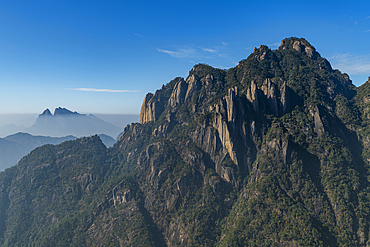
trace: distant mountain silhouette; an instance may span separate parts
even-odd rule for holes
[[[18,126],[14,124],[7,124],[0,127],[0,136],[4,137],[5,136],[15,133],[25,131],[23,130],[27,128],[23,126],[24,125]]]
[[[122,131],[122,128],[118,127],[99,118],[91,114],[88,115],[82,114],[68,110],[68,109],[59,107],[54,110],[54,116],[48,108],[41,114],[38,117],[35,124],[29,128],[28,128],[23,131],[34,135],[38,135],[60,137],[70,135],[76,136],[77,137],[88,136],[96,134],[104,134],[115,137]]]
[[[98,134],[104,144],[107,148],[113,146],[116,141],[112,136],[116,137],[122,130],[122,129],[91,114],[89,115],[81,114],[60,107],[55,109],[54,116],[48,108],[38,116],[34,125],[28,128],[14,126],[15,124],[3,126],[4,132],[16,133],[0,139],[0,171],[17,164],[20,159],[36,148],[48,144],[52,144],[56,145],[68,140],[73,140],[78,137]],[[27,133],[19,132],[20,130]]]
[[[76,139],[76,137],[71,135],[63,137],[57,137],[35,136],[31,135],[27,133],[22,133],[20,132],[15,134],[8,136],[4,138],[0,138],[0,171],[5,170],[5,169],[17,164],[18,161],[24,156],[37,147],[42,146],[46,144],[55,144],[53,145],[59,144],[65,141],[72,140]]]

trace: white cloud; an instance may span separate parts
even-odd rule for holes
[[[178,51],[165,50],[157,48],[157,51],[168,54],[169,55],[178,58],[187,58],[196,57],[197,55],[197,53],[195,49],[191,47],[187,47],[189,48],[183,48],[176,50]]]
[[[212,52],[210,53],[215,53],[218,51],[214,49],[204,48],[202,48],[203,51]]]
[[[230,61],[230,54],[229,49],[227,44],[221,41],[221,44],[214,46],[189,45],[187,46],[176,46],[169,49],[164,49],[156,48],[158,52],[164,53],[176,58],[184,59],[191,63],[195,64],[200,62],[201,63],[206,63],[212,66],[220,68],[229,68],[231,63],[232,64],[234,63]],[[226,64],[228,65],[221,65]]]
[[[139,92],[139,90],[121,90],[107,89],[103,89],[87,88],[69,88],[68,90],[80,91],[91,92],[101,92],[118,93],[124,93]]]
[[[197,47],[190,45],[191,46],[186,46],[177,48],[173,50],[161,49],[157,48],[157,51],[168,54],[169,55],[173,57],[180,58],[194,59],[205,58],[210,58],[214,55],[218,55],[228,49],[223,46],[215,46],[208,48],[203,47],[199,46]]]
[[[338,69],[342,72],[347,73],[351,75],[370,75],[370,56],[368,55],[354,56],[356,55],[346,54],[338,54],[329,58],[331,64],[332,64],[333,68],[337,68]]]

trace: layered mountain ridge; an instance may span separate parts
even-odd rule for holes
[[[147,94],[143,102],[138,123],[127,126],[119,141],[108,150],[97,136],[69,141],[56,146],[48,145],[34,150],[14,167],[0,174],[0,243],[4,246],[26,245],[37,246],[345,246],[367,246],[370,242],[369,134],[370,80],[357,89],[346,75],[335,69],[305,39],[289,38],[282,41],[277,51],[262,45],[235,67],[227,70],[218,69],[200,63],[191,69],[187,78],[176,78],[152,94]]]

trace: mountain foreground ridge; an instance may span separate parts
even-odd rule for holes
[[[77,137],[71,135],[63,137],[36,136],[25,133],[19,132],[0,139],[0,172],[4,170],[17,164],[20,160],[34,149],[41,146],[49,144],[56,145],[66,141],[73,140],[77,139]],[[111,137],[104,134],[99,134],[98,136],[106,147],[112,147],[116,141]]]
[[[65,141],[77,139],[77,138],[73,136],[57,137],[33,136],[27,133],[18,132],[18,133],[11,135],[7,136],[4,138],[0,138],[0,172],[10,167],[15,165],[19,162],[21,158],[28,154],[31,151],[37,147],[47,144],[55,144],[53,145],[59,144]]]
[[[191,69],[187,78],[176,78],[154,93],[146,95],[141,108],[139,123],[134,123],[126,127],[119,141],[108,150],[97,136],[86,137],[56,145],[48,145],[35,149],[15,166],[0,173],[0,245],[5,246],[368,246],[370,236],[370,151],[370,80],[357,89],[347,75],[335,70],[305,39],[292,37],[283,40],[276,51],[262,45],[235,67],[227,70],[219,69],[200,63]]]

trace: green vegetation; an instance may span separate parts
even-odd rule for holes
[[[176,84],[188,83],[177,77],[152,95],[150,101],[156,105],[150,109],[157,120],[127,126],[120,140],[108,150],[97,136],[69,141],[56,146],[48,145],[35,149],[16,166],[0,173],[0,246],[366,246],[370,245],[370,81],[355,89],[347,75],[333,69],[305,39],[290,38],[283,41],[278,50],[271,50],[266,46],[261,46],[237,66],[228,70],[216,69],[204,64],[196,65],[189,74],[195,86],[185,85],[186,92],[175,92]],[[183,97],[174,104],[169,104],[171,97]]]

